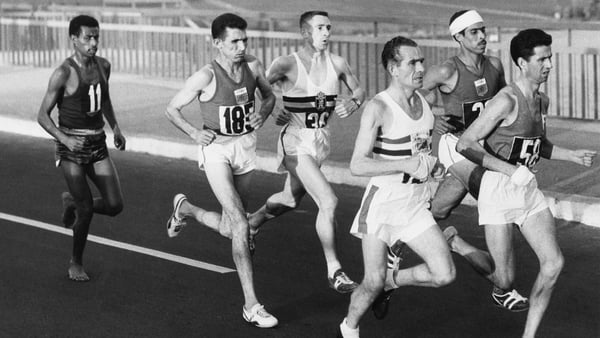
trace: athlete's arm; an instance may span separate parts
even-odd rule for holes
[[[353,152],[350,164],[351,173],[356,176],[375,176],[395,174],[404,172],[411,173],[417,170],[419,163],[418,157],[413,157],[401,160],[384,160],[374,159],[372,151],[379,129],[382,125],[383,121],[383,116],[385,108],[385,104],[376,99],[370,101],[366,104],[361,117],[360,125]]]
[[[282,95],[282,83],[289,80],[289,73],[295,63],[295,58],[290,55],[288,56],[282,56],[275,59],[267,71],[267,79],[269,83],[273,85],[272,88],[276,99],[273,116],[276,120],[276,125],[284,125],[290,121],[290,113],[284,110]]]
[[[190,124],[183,116],[181,110],[199,96],[204,89],[209,85],[213,78],[213,74],[208,64],[201,69],[186,80],[184,86],[171,100],[166,109],[165,114],[172,124],[189,136],[199,144],[205,146],[211,143],[217,135],[214,131],[207,129],[199,129]]]
[[[349,65],[345,59],[336,55],[331,55],[333,64],[338,72],[340,79],[352,93],[352,96],[349,100],[341,101],[340,104],[336,104],[335,113],[342,118],[345,118],[351,115],[358,110],[365,100],[366,94],[364,90],[360,86],[360,84],[357,78],[353,73]]]
[[[574,150],[568,149],[554,145],[547,137],[545,131],[544,132],[540,149],[540,155],[545,158],[553,160],[559,160],[570,161],[590,168],[593,163],[593,161],[598,151],[596,151],[585,149],[580,149]],[[546,112],[549,104],[547,96],[542,94],[542,100],[544,107]]]
[[[107,83],[106,94],[102,99],[102,112],[105,118],[113,131],[114,137],[114,143],[116,148],[120,150],[125,150],[126,144],[126,140],[121,131],[116,118],[110,97],[109,84],[109,80],[111,72],[111,67],[110,63],[106,60],[98,57],[99,65],[104,69],[104,73],[106,76],[106,85]]]
[[[42,101],[38,114],[38,122],[44,130],[45,130],[58,141],[68,147],[72,151],[80,150],[83,146],[83,141],[81,138],[68,136],[59,129],[50,117],[50,115],[57,103],[60,94],[62,96],[70,74],[69,66],[62,65],[53,72],[50,78],[47,90]]]
[[[455,86],[456,78],[456,69],[453,64],[446,62],[440,65],[435,65],[428,69],[424,77],[423,84],[423,89],[430,92],[426,96],[427,101],[435,108],[443,108],[443,106],[439,104],[440,99],[437,94],[440,90],[440,86],[446,88],[448,91]],[[434,129],[438,134],[442,135],[449,132],[452,132],[457,128],[448,122],[448,117],[443,115],[436,115],[435,120]]]
[[[493,130],[497,126],[511,115],[516,113],[516,99],[505,91],[501,91],[493,98],[489,101],[484,110],[480,115],[467,129],[460,138],[457,144],[456,149],[464,156],[473,162],[486,168],[503,173],[509,176],[513,174],[517,167],[488,153],[479,142],[487,137]]]
[[[273,110],[276,100],[269,82],[266,77],[264,68],[261,62],[254,58],[249,64],[250,67],[256,78],[257,88],[259,91],[262,102],[261,103],[261,108],[259,112],[250,116],[250,125],[255,129],[260,128]]]

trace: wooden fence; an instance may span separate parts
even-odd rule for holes
[[[168,79],[185,79],[215,56],[209,29],[195,28],[113,24],[102,23],[99,54],[111,61],[114,71]],[[598,103],[600,62],[598,54],[555,51],[553,59],[554,65],[549,81],[542,89],[551,97],[550,115],[571,118],[600,120]],[[68,37],[68,22],[62,21],[0,18],[0,62],[16,65],[28,65],[38,67],[55,67],[73,52]],[[372,96],[386,87],[386,74],[380,66],[380,55],[387,37],[335,37],[331,45],[331,51],[346,58],[368,94]],[[248,31],[249,43],[249,54],[256,55],[266,67],[278,56],[290,54],[302,45],[300,34],[262,31]],[[456,42],[449,40],[417,40],[429,65],[440,63],[458,51]],[[507,81],[511,81],[516,71],[505,48],[497,44],[488,44],[489,54],[500,57],[506,68]]]

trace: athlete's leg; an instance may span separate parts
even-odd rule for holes
[[[94,198],[93,207],[94,213],[96,213],[111,216],[115,216],[121,212],[123,208],[123,200],[119,178],[115,167],[110,157],[108,157],[100,161],[96,162],[91,166],[88,167],[88,175],[100,192],[101,197]]]
[[[434,287],[440,287],[448,284],[454,280],[456,273],[454,264],[447,244],[441,231],[437,225],[430,227],[424,232],[414,239],[406,243],[411,249],[423,259],[424,263],[418,265],[410,268],[397,270],[398,271],[388,270],[392,275],[394,284],[392,287],[397,287],[407,285]]]
[[[288,173],[285,181],[283,190],[269,197],[264,205],[255,212],[250,215],[249,220],[250,225],[253,230],[257,231],[259,227],[267,221],[296,208],[305,194],[307,193],[302,184],[297,177]],[[286,164],[291,160],[284,159],[284,166],[288,167]],[[295,163],[293,159],[291,163]]]
[[[453,175],[450,174],[445,176],[438,187],[436,192],[431,202],[431,212],[436,220],[440,220],[445,219],[449,216],[453,209],[459,205],[468,192],[461,181]]]
[[[346,319],[346,324],[349,328],[354,329],[358,327],[360,319],[369,308],[377,296],[383,289],[385,283],[386,271],[386,255],[387,249],[386,244],[374,235],[365,234],[362,240],[362,248],[364,263],[364,276],[363,280],[357,288],[352,293],[349,307]]]
[[[525,238],[537,256],[540,264],[540,269],[530,295],[530,305],[523,337],[534,337],[543,315],[547,308],[556,282],[564,264],[564,258],[557,243],[555,221],[548,208],[543,211],[535,214],[529,217],[522,226],[521,230]]]
[[[83,265],[83,254],[93,214],[93,200],[86,176],[86,167],[67,160],[62,160],[60,165],[75,206],[75,214],[73,226],[73,243],[72,254],[68,271],[69,278],[76,281],[85,281],[89,280],[89,276],[85,272]]]
[[[338,200],[330,184],[327,180],[312,156],[306,155],[298,155],[300,156],[286,158],[286,164],[291,176],[297,177],[299,181],[303,184],[306,190],[315,202],[319,210],[316,221],[316,231],[321,243],[327,264],[328,275],[331,279],[334,273],[342,267],[336,254],[335,235],[335,212]]]
[[[468,160],[461,160],[450,167],[449,172],[440,185],[432,201],[432,213],[436,219],[443,219],[449,216],[450,212],[459,204],[468,192],[477,199],[482,176],[485,170]],[[488,252],[477,248],[466,241],[460,236],[456,235],[448,243],[452,251],[457,253],[465,258],[478,273],[484,276],[490,275],[494,269],[493,260]]]
[[[485,277],[491,281],[496,286],[505,290],[511,290],[515,275],[515,261],[513,243],[513,234],[514,236],[513,224],[504,224],[502,225],[485,225],[485,236],[486,242],[492,261],[493,272]]]
[[[248,310],[258,303],[253,283],[253,268],[248,246],[248,222],[244,208],[244,204],[236,188],[231,169],[227,163],[205,163],[204,165],[207,178],[212,190],[222,207],[222,214],[221,223],[226,223],[218,226],[219,228],[226,227],[231,228],[232,248],[232,254],[241,284],[245,300],[244,307]],[[237,183],[242,190],[246,190],[251,178],[251,174],[246,174],[239,178]]]

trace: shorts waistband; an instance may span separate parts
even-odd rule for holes
[[[75,129],[63,127],[62,126],[58,128],[65,133],[70,135],[79,136],[83,136],[100,135],[104,133],[104,129]]]

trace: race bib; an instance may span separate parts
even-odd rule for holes
[[[532,168],[539,160],[540,156],[539,154],[541,142],[541,137],[518,137],[514,136],[511,150],[508,162],[512,164],[518,164],[527,166],[528,168]]]
[[[305,122],[306,128],[322,128],[326,126],[330,115],[329,111],[335,108],[335,97],[333,101],[333,106],[327,104],[327,96],[323,92],[319,92],[315,97],[314,107],[314,112],[310,112],[306,114]]]
[[[254,100],[243,104],[228,106],[219,106],[219,111],[220,133],[224,135],[228,135],[232,136],[245,134],[254,130],[249,123],[250,114],[254,113]]]
[[[476,100],[478,101],[467,102],[463,103],[463,122],[465,129],[469,127],[473,122],[480,114],[483,111],[488,100]]]

